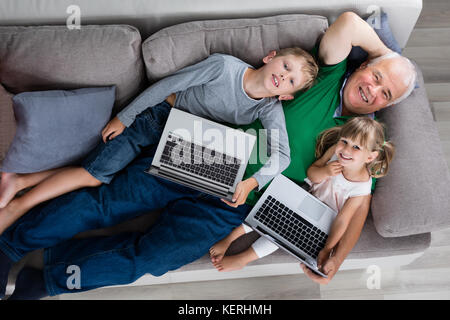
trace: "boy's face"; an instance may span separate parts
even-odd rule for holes
[[[271,94],[271,96],[279,96],[279,100],[288,100],[293,99],[295,92],[303,88],[305,81],[302,70],[304,61],[302,57],[292,55],[280,56],[276,56],[276,51],[272,51],[267,56],[262,59],[265,64],[262,68],[264,68],[263,77],[264,75],[264,86]]]

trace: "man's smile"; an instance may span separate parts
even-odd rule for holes
[[[359,93],[362,100],[367,103],[369,102],[367,97],[362,88],[363,87],[359,87]]]

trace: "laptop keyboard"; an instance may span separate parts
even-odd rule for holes
[[[169,134],[168,138],[161,157],[160,162],[166,165],[174,167],[182,170],[229,186],[233,186],[236,177],[240,166],[240,160],[236,158],[220,153],[208,148],[187,141]]]
[[[327,237],[327,234],[316,227],[293,211],[271,196],[268,196],[255,215],[255,219],[280,236],[287,240],[293,245],[316,259],[320,251],[325,245]]]

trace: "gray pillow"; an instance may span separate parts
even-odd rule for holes
[[[0,166],[12,141],[15,133],[16,128],[14,115],[13,108],[13,100],[12,102],[13,95],[5,90],[1,84],[0,87]]]
[[[379,234],[385,237],[396,237],[424,233],[450,227],[450,173],[443,152],[438,130],[432,116],[423,82],[423,77],[417,65],[419,88],[413,91],[409,97],[396,105],[382,110],[377,115],[380,121],[386,123],[388,136],[396,144],[396,153],[387,176],[377,180],[377,184],[371,205],[374,224]]]
[[[282,48],[297,46],[309,50],[313,48],[318,38],[324,33],[328,26],[327,18],[321,16],[298,14],[290,14],[263,18],[215,20],[188,22],[165,28],[146,39],[142,44],[143,56],[148,79],[154,82],[186,66],[199,62],[213,53],[223,53],[232,55],[256,67],[262,66],[262,58],[272,50],[278,50]]]
[[[110,118],[115,96],[115,86],[109,87],[78,89],[71,91],[58,90],[22,93],[13,97],[14,111],[17,122],[17,130],[3,163],[2,172],[28,173],[41,171],[77,163],[101,141],[101,132]]]

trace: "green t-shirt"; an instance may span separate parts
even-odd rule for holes
[[[340,102],[340,91],[343,84],[345,74],[347,67],[347,59],[335,65],[320,65],[319,74],[313,87],[305,92],[300,92],[296,94],[295,99],[283,102],[285,116],[291,154],[291,161],[289,166],[282,174],[297,183],[302,183],[306,177],[306,172],[309,167],[315,160],[315,148],[317,136],[324,130],[345,123],[349,117],[333,117],[337,107]],[[259,151],[259,144],[268,142],[265,138],[261,139],[259,130],[263,128],[259,121],[256,121],[249,125],[239,127],[246,131],[249,129],[255,130],[258,135],[256,144],[244,175],[244,179],[249,178],[263,166],[263,164],[268,157],[264,156],[260,160]],[[267,185],[259,191],[253,190],[248,197],[246,203],[253,206],[262,194],[267,186]],[[259,161],[254,161],[256,156]]]

